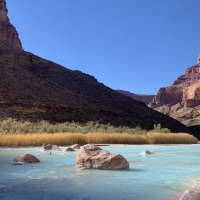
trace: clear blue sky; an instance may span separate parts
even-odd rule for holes
[[[11,23],[17,28],[24,50],[31,52],[39,56],[57,63],[73,70],[78,70],[87,73],[96,77],[98,81],[113,89],[120,89],[139,94],[156,94],[159,88],[171,85],[176,78],[184,73],[187,68],[196,64],[198,55],[200,52],[200,0],[7,0],[8,13]]]

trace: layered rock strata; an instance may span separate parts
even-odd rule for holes
[[[6,1],[4,0],[0,0],[0,38],[12,44],[17,47],[17,48],[22,49],[22,45],[18,35],[18,33],[15,27],[11,24],[9,19],[7,15],[8,11],[6,5]]]
[[[176,119],[189,126],[198,125],[200,125],[200,56],[198,59],[198,63],[195,65],[187,69],[183,75],[177,78],[172,85],[168,87],[160,88],[153,100],[147,105],[151,108],[168,115]]]

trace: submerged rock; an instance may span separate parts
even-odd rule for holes
[[[141,152],[141,154],[146,155],[156,154],[153,152],[151,152],[147,150],[145,150]]]
[[[0,185],[0,189],[3,190],[7,188],[8,187],[4,185]]]
[[[41,147],[40,151],[51,150],[56,150],[60,151],[61,150],[57,145],[53,145],[49,144],[48,145],[44,145],[46,146]]]
[[[74,149],[80,149],[80,145],[79,144],[76,144],[69,146]]]
[[[69,147],[64,150],[65,151],[75,151],[75,149],[71,147]]]
[[[119,154],[112,154],[107,151],[104,150],[93,144],[87,144],[82,147],[77,154],[76,159],[76,163],[77,167],[84,169],[92,169],[90,168],[97,169],[111,170],[124,169],[129,169],[129,164],[125,158]]]
[[[51,155],[51,152],[46,151],[48,152],[44,151],[40,153],[43,153],[41,154],[47,155]]]
[[[25,163],[31,163],[40,162],[40,160],[34,156],[30,154],[23,154],[25,155],[21,155],[14,158],[12,162],[14,165],[21,165]]]

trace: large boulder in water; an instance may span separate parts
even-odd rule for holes
[[[76,161],[77,167],[85,169],[91,169],[91,168],[95,169],[114,170],[123,169],[127,169],[129,168],[129,164],[125,158],[119,154],[112,154],[107,151],[104,150],[93,144],[87,144],[82,147],[77,154],[76,159]]]
[[[12,162],[14,165],[19,165],[25,163],[31,163],[40,162],[40,160],[34,156],[30,154],[23,154],[25,155],[21,155],[14,158]]]

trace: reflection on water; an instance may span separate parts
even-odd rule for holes
[[[124,156],[130,164],[130,170],[109,171],[99,170],[81,170],[75,167],[75,162],[76,152],[67,152],[63,154],[60,152],[52,152],[52,155],[42,155],[38,148],[14,148],[10,150],[5,148],[0,148],[0,185],[7,185],[8,189],[0,190],[0,199],[5,200],[69,200],[104,200],[108,199],[113,200],[167,200],[180,194],[185,190],[192,185],[194,180],[200,175],[200,171],[199,167],[200,163],[200,145],[156,146],[152,145],[148,146],[143,145],[139,146],[135,145],[128,146],[103,146],[102,148],[113,153],[118,153]],[[41,163],[30,164],[18,166],[11,165],[11,162],[14,157],[26,153],[31,153],[41,160]],[[139,154],[144,150],[154,151],[157,155],[150,155],[146,156]],[[67,147],[60,147],[64,149]]]

